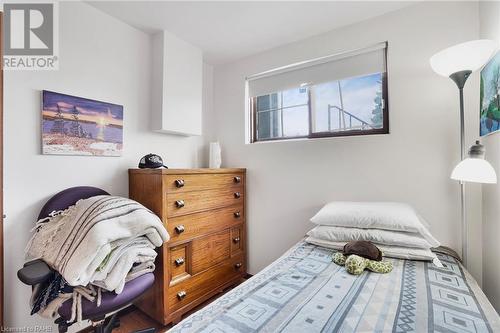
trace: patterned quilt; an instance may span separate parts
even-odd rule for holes
[[[302,241],[264,270],[204,308],[182,321],[168,332],[309,332],[500,332],[500,321],[499,317],[475,281],[453,257],[442,254],[437,254],[445,268],[440,268],[429,262],[393,259],[394,270],[387,274],[379,274],[366,271],[357,277],[349,274],[341,267],[331,261],[332,250],[312,245]]]

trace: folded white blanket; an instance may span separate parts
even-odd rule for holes
[[[436,254],[428,249],[412,248],[397,246],[385,246],[376,244],[376,245],[383,253],[384,257],[413,260],[429,261],[433,261],[437,258]],[[335,242],[319,239],[310,236],[305,239],[306,242],[316,245],[337,250],[343,250],[344,246],[347,242]]]
[[[75,205],[62,212],[56,212],[49,218],[39,221],[36,226],[36,231],[27,249],[28,257],[41,259],[54,269],[58,271],[71,286],[86,286],[90,283],[95,283],[108,290],[121,291],[127,275],[135,263],[147,263],[150,267],[156,255],[153,247],[158,247],[168,240],[169,236],[161,220],[152,212],[138,203],[130,199],[112,196],[97,196],[78,201]]]
[[[136,277],[154,270],[154,260],[158,253],[154,250],[155,246],[145,237],[140,237],[123,243],[114,249],[94,274],[91,279],[93,284],[107,290],[114,291],[118,294],[122,292],[126,281],[131,280],[130,275],[132,274]]]
[[[369,229],[353,228],[330,226],[324,226],[320,225],[310,230],[307,235],[315,238],[334,242],[367,241],[382,245],[429,249],[440,245],[435,243],[430,244],[427,240],[420,235],[416,233],[378,229]]]

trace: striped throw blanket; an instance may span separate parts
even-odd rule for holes
[[[86,286],[91,283],[110,291],[121,292],[126,281],[154,269],[154,260],[157,254],[154,248],[160,246],[170,238],[160,219],[152,212],[140,204],[130,199],[113,196],[96,196],[87,199],[81,200],[66,210],[52,213],[50,217],[38,222],[35,228],[35,232],[27,248],[27,257],[41,259],[59,273],[70,286]]]

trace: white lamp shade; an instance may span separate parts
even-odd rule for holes
[[[473,72],[481,68],[492,56],[498,46],[497,42],[490,40],[475,40],[456,45],[443,50],[431,57],[430,62],[431,67],[437,74],[448,77],[452,74],[460,71],[469,70]]]
[[[453,179],[467,182],[486,183],[492,184],[497,183],[497,177],[494,169],[489,162],[481,158],[466,158],[457,165],[452,172],[451,177]]]

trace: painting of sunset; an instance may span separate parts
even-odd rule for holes
[[[54,155],[82,155],[105,156],[121,156],[123,145],[123,106],[89,99],[62,94],[43,90],[42,95],[42,153]]]

